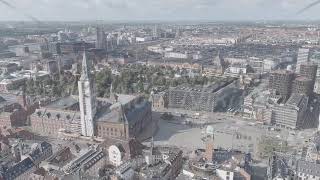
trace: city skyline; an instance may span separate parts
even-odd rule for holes
[[[116,180],[198,180],[203,179],[220,180],[320,180],[320,21],[319,16],[320,0],[117,0],[0,0],[0,180],[42,179],[51,180],[83,180],[87,179]]]
[[[130,1],[126,0],[79,0],[67,3],[61,0],[52,1],[48,0],[25,0],[23,1],[11,0],[7,6],[4,0],[0,6],[0,21],[17,20],[23,20],[27,21],[37,19],[43,21],[89,21],[93,20],[116,21],[139,21],[144,20],[149,21],[153,20],[170,21],[189,20],[194,21],[198,20],[219,21],[237,21],[241,20],[245,21],[262,20],[318,20],[317,15],[320,9],[317,1],[311,0],[302,1],[294,0],[269,1],[263,0],[241,0],[237,1],[231,0],[189,0],[185,1],[177,0],[171,1],[165,0],[157,1],[135,0]]]

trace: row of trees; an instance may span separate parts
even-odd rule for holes
[[[201,76],[197,76],[193,77],[183,76],[179,78],[174,78],[175,74],[180,72],[180,69],[176,70],[172,68],[168,67],[166,68],[158,66],[155,67],[142,65],[130,65],[121,67],[121,74],[118,76],[112,74],[110,69],[106,69],[97,73],[96,76],[96,80],[98,96],[103,97],[108,97],[110,94],[110,88],[112,83],[112,91],[116,93],[130,94],[135,93],[142,93],[149,94],[153,88],[161,86],[166,88],[173,87],[177,86],[181,84],[204,85],[217,80],[213,77],[209,78]]]
[[[111,88],[112,83],[112,91],[116,93],[128,94],[139,93],[143,93],[147,95],[156,87],[162,87],[164,88],[175,87],[182,84],[199,85],[204,85],[217,80],[213,77],[207,78],[209,77],[197,76],[193,77],[183,76],[175,79],[175,74],[181,74],[181,70],[168,67],[137,65],[126,65],[119,68],[121,72],[120,75],[113,75],[109,67],[95,74],[95,79],[97,90],[97,95],[100,97],[110,97]],[[26,84],[26,93],[30,95],[37,95],[51,97],[61,97],[72,94],[78,94],[77,82],[78,78],[69,73],[65,73],[60,76],[50,77],[43,79],[33,80],[35,79],[28,80]]]
[[[69,73],[65,73],[67,74],[63,74],[59,77],[58,75],[53,77],[47,77],[39,79],[30,79],[26,81],[25,92],[29,95],[33,96],[48,97],[52,97],[56,98],[66,96],[78,89],[74,87],[77,85],[75,83],[77,78]]]

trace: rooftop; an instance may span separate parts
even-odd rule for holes
[[[137,98],[136,96],[130,95],[120,94],[115,95],[117,96],[118,100],[117,102],[110,106],[110,109],[113,109],[118,107],[122,105],[125,105]]]
[[[179,90],[193,92],[201,92],[210,93],[214,93],[221,89],[221,88],[225,87],[235,81],[235,78],[231,78],[229,79],[222,79],[215,82],[209,85],[201,86],[199,85],[197,86],[183,85],[176,87],[171,88],[171,90]]]
[[[46,107],[52,109],[57,109],[64,110],[69,108],[79,103],[77,98],[73,96],[68,96],[64,98],[61,98],[47,105]]]
[[[289,74],[294,74],[292,72],[285,70],[276,70],[271,73],[273,74],[280,74],[284,75]]]
[[[305,62],[301,63],[301,65],[306,66],[319,66],[315,63],[310,61]]]
[[[148,108],[148,101],[147,101],[143,98],[139,96],[127,95],[119,94],[121,95],[117,95],[118,99],[119,100],[110,106],[106,106],[100,110],[99,111],[96,116],[97,117],[97,121],[104,122],[116,122],[114,123],[121,121],[133,122],[137,119],[139,118],[140,112],[144,112],[145,108]]]
[[[291,106],[298,107],[301,105],[299,104],[303,102],[302,101],[305,97],[304,95],[298,94],[292,94],[290,98],[288,100],[286,104]]]
[[[298,171],[303,173],[315,176],[320,176],[320,164],[318,164],[306,161],[300,160],[299,162],[298,160],[297,167]]]
[[[295,80],[296,81],[311,81],[313,80],[306,77],[302,76],[298,76]]]

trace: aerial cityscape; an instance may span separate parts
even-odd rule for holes
[[[283,0],[276,1],[258,0],[221,1],[191,0],[182,1],[106,0],[77,0],[70,2],[56,0],[27,0],[23,2],[0,0],[0,180],[241,180],[320,180],[320,23],[317,19],[320,11],[320,1],[307,1]]]

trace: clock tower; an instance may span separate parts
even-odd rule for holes
[[[96,96],[96,92],[94,82],[90,69],[90,64],[89,64],[86,56],[86,52],[84,52],[83,55],[82,68],[80,80],[78,82],[79,98],[79,102],[81,117],[81,127],[82,131],[81,131],[83,136],[91,137],[95,135],[94,128],[94,120],[96,112],[97,105]]]

